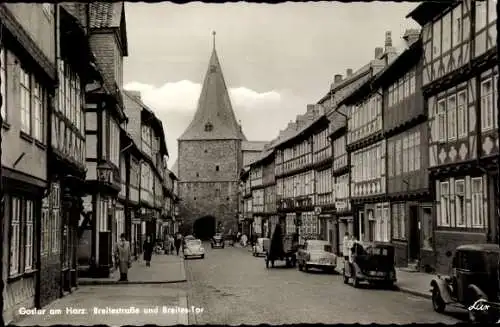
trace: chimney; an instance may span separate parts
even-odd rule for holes
[[[340,74],[336,74],[334,77],[334,83],[336,84],[341,82],[342,80],[342,75]]]
[[[352,75],[353,72],[352,69],[347,69],[346,72],[347,77],[353,76]]]
[[[407,44],[407,46],[410,46],[417,41],[420,37],[420,30],[418,29],[407,29],[403,37]]]
[[[392,47],[392,38],[391,33],[392,35],[391,31],[387,31],[385,34],[385,44],[386,52],[389,47]]]
[[[376,47],[375,50],[375,59],[381,59],[379,58],[383,55],[384,49],[381,47]]]

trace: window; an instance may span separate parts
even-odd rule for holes
[[[50,217],[49,209],[50,211],[48,197],[46,197],[42,200],[42,204],[41,227],[41,253],[46,255],[50,248],[50,231],[49,227]]]
[[[440,216],[441,214],[440,221],[438,221],[438,226],[450,226],[449,212],[450,202],[449,196],[450,192],[449,183],[447,182],[441,182],[440,185]]]
[[[21,206],[21,199],[12,197],[12,202],[11,214],[10,231],[10,253],[9,274],[10,276],[18,274],[20,271],[20,254],[21,232],[20,230],[21,226],[21,213],[22,215]]]
[[[421,139],[420,132],[415,132],[414,135],[414,170],[416,171],[420,170],[421,164],[421,153],[420,149],[421,145]]]
[[[388,160],[387,158],[388,170],[388,176],[390,177],[394,176],[394,142],[390,141],[392,142],[388,142],[387,148]]]
[[[38,82],[34,81],[33,86],[33,124],[34,122],[33,131],[33,137],[40,142],[44,141],[44,116],[43,107],[44,109],[43,103],[44,99],[43,98],[43,91],[41,86]]]
[[[401,158],[402,154],[401,153],[402,149],[401,148],[401,140],[397,140],[396,142],[395,151],[395,176],[400,175],[402,171]]]
[[[31,136],[32,129],[31,131],[31,121],[32,117],[31,106],[31,90],[30,75],[25,69],[21,67],[20,70],[20,98],[21,120],[21,131]]]
[[[480,176],[479,178],[472,178],[472,228],[485,228],[484,212],[483,193],[483,180]]]
[[[452,140],[456,139],[457,135],[457,121],[456,116],[457,118],[456,96],[455,95],[448,97],[447,109],[448,117],[447,115],[448,129],[448,136],[448,140]]]
[[[216,169],[216,171],[219,171],[219,166],[217,164]]]
[[[6,52],[3,47],[1,48],[0,49],[0,83],[0,90],[2,98],[1,111],[1,116],[5,122],[8,118],[7,116],[6,95]]]
[[[454,47],[460,45],[462,42],[463,38],[462,13],[462,6],[461,4],[453,10],[452,25],[452,46]]]
[[[466,95],[465,91],[461,91],[463,92],[458,93],[457,100],[457,133],[459,138],[468,136],[467,135],[468,122],[467,118],[466,99]]]
[[[494,115],[493,102],[493,96],[492,79],[490,78],[481,83],[481,126],[483,131],[487,130],[492,129],[494,124],[493,122],[495,119]]]
[[[456,227],[465,227],[466,225],[465,210],[465,184],[464,180],[456,180],[455,183],[455,211],[456,217],[455,221],[456,223]]]
[[[406,239],[406,229],[405,225],[406,219],[406,212],[404,203],[396,203],[391,205],[391,212],[392,230],[393,234],[392,237],[393,239],[404,240]]]
[[[432,42],[433,52],[432,50],[433,55],[433,59],[435,59],[441,55],[441,21],[439,20],[433,23],[433,35]]]
[[[416,79],[415,75],[416,73],[413,69],[410,73],[409,83],[410,93],[410,94],[414,94],[416,90]]]
[[[445,100],[442,100],[438,102],[437,107],[438,131],[438,135],[439,141],[443,142],[446,141],[446,134],[447,136],[446,129],[446,104]]]
[[[211,132],[213,129],[213,125],[209,122],[210,123],[206,123],[205,126],[205,131],[207,132]]]
[[[450,50],[451,46],[451,11],[442,18],[442,53],[445,53]]]
[[[409,140],[408,136],[407,136],[403,138],[403,149],[402,153],[403,167],[403,173],[405,173],[409,171],[409,149],[410,143],[409,145]]]
[[[16,197],[12,197],[11,208],[10,231],[10,251],[9,272],[9,276],[14,276],[33,269],[34,259],[35,230],[34,226],[35,218],[34,202],[23,198]]]
[[[60,230],[59,228],[60,224],[59,219],[60,221],[60,186],[57,184],[53,184],[51,192],[52,203],[51,222],[51,246],[53,254],[59,253],[59,249],[60,235],[59,237]]]
[[[476,10],[475,31],[477,32],[479,31],[485,27],[487,23],[487,1],[474,1]]]
[[[28,271],[33,269],[33,249],[34,251],[33,242],[34,230],[33,226],[34,220],[34,205],[33,201],[26,200],[26,208],[25,231],[25,262],[24,271]]]

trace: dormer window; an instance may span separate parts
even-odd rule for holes
[[[215,73],[217,71],[217,67],[215,65],[211,65],[210,68],[210,73]]]
[[[205,124],[205,131],[207,132],[211,132],[213,129],[213,125],[209,122]]]

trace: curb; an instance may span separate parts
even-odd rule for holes
[[[426,293],[412,289],[404,287],[396,286],[398,291],[412,295],[428,299],[431,299],[432,297],[430,293]]]
[[[155,281],[131,281],[127,282],[115,281],[112,280],[108,281],[82,281],[80,280],[78,284],[79,286],[100,285],[133,285],[154,284],[165,284],[182,283],[187,282],[187,279],[183,279],[181,280],[177,280]]]

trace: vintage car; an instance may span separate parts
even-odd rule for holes
[[[270,239],[267,238],[257,238],[257,240],[252,250],[252,255],[256,257],[261,256],[265,256],[266,254],[266,250],[267,250],[264,245],[264,244],[268,242],[269,241],[265,241]]]
[[[432,302],[434,310],[440,313],[444,312],[447,305],[450,305],[467,308],[470,322],[477,322],[494,323],[498,321],[499,315],[499,270],[500,248],[497,244],[472,244],[457,247],[451,263],[451,271],[450,276],[438,276],[431,281]],[[452,257],[450,250],[446,255]]]
[[[224,238],[222,234],[218,233],[214,235],[211,240],[211,248],[224,248]]]
[[[299,247],[297,254],[297,259],[298,269],[302,271],[307,271],[311,268],[319,269],[325,271],[330,272],[334,272],[337,264],[337,257],[333,252],[331,244],[329,242],[321,240],[307,240],[304,244]]]
[[[394,257],[394,247],[391,245],[383,244],[365,243],[355,242],[351,249],[351,260],[344,261],[343,277],[346,285],[352,278],[353,286],[357,288],[361,282],[367,282],[370,284],[384,286],[389,288],[393,286],[396,281],[396,275]]]
[[[184,253],[184,258],[186,259],[190,257],[199,257],[203,259],[205,254],[205,251],[202,244],[201,240],[197,239],[193,239],[195,240],[188,240],[186,241],[183,253]]]

